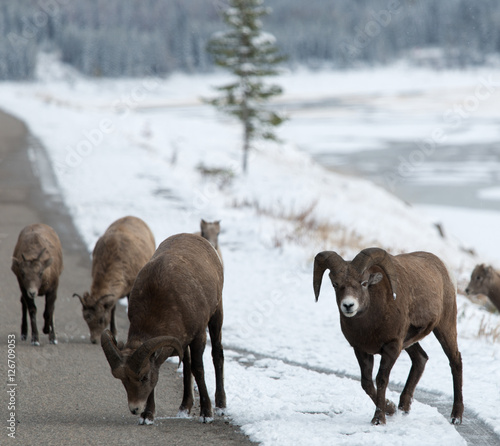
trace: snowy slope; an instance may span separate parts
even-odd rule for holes
[[[315,304],[312,289],[312,259],[319,250],[334,249],[349,259],[362,248],[375,245],[394,251],[429,250],[439,255],[450,264],[463,284],[477,260],[461,252],[459,241],[444,241],[420,213],[369,182],[328,172],[289,142],[285,146],[262,145],[251,155],[249,175],[240,175],[240,128],[200,103],[199,96],[211,95],[210,86],[220,84],[222,76],[173,76],[167,79],[111,80],[88,80],[50,60],[41,64],[38,83],[0,83],[0,107],[24,120],[47,148],[68,206],[90,251],[99,236],[114,219],[130,214],[143,218],[152,228],[158,243],[173,233],[197,231],[200,218],[222,220],[223,231],[220,237],[226,271],[224,296],[225,316],[223,339],[226,347],[226,389],[228,396],[228,414],[253,439],[267,445],[363,444],[446,445],[465,444],[453,426],[432,407],[415,402],[410,415],[396,414],[383,428],[369,425],[375,407],[356,381],[316,371],[320,369],[359,374],[354,354],[341,333],[333,290],[325,286],[319,302]],[[473,410],[500,435],[500,386],[497,378],[500,372],[499,315],[488,313],[459,295],[459,343],[464,361],[464,396],[467,409]],[[419,387],[452,395],[451,375],[447,360],[436,340],[430,337],[421,344],[431,357]],[[283,79],[291,90],[289,100],[300,94],[321,96],[322,81],[308,72]],[[402,355],[390,376],[395,383],[404,383],[410,366],[407,354]],[[226,175],[201,175],[199,166],[222,169]],[[405,74],[397,68],[390,73],[392,89]],[[207,383],[213,387],[210,353],[206,352]],[[481,326],[498,335],[477,337]],[[367,85],[360,74],[356,85]],[[369,79],[386,79],[387,72]],[[373,91],[384,87],[372,82]],[[397,401],[397,393],[389,396]]]

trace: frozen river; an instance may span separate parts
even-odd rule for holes
[[[500,268],[500,256],[497,252],[500,241],[500,136],[500,74],[468,72],[447,73],[406,71],[402,74],[392,71],[379,70],[372,72],[317,76],[315,85],[306,85],[312,92],[321,91],[321,95],[306,97],[307,90],[301,95],[298,85],[285,86],[293,90],[292,99],[284,107],[290,118],[285,132],[301,149],[308,152],[322,164],[336,171],[366,178],[380,185],[410,204],[420,208],[434,221],[443,225],[446,235],[460,238],[465,248],[474,249],[479,255],[479,260],[492,261]],[[485,90],[487,79],[490,90]]]
[[[500,144],[472,144],[465,146],[444,146],[435,150],[432,156],[424,158],[414,142],[389,143],[387,148],[379,150],[357,151],[339,154],[318,154],[314,157],[325,165],[334,169],[367,178],[384,187],[409,203],[446,206],[500,211]]]

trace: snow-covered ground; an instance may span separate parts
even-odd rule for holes
[[[281,132],[287,143],[281,146],[262,144],[251,156],[249,174],[240,173],[240,127],[200,102],[199,97],[212,95],[211,86],[222,83],[224,75],[198,76],[174,75],[166,79],[88,80],[49,59],[41,64],[37,83],[0,83],[0,107],[24,120],[49,151],[63,195],[89,250],[111,221],[130,214],[143,218],[152,228],[158,243],[173,233],[198,231],[200,218],[223,220],[220,241],[225,263],[224,316],[223,340],[226,348],[225,382],[228,399],[228,416],[254,440],[266,445],[299,445],[350,444],[451,445],[466,444],[457,431],[436,409],[414,401],[410,415],[395,414],[384,427],[369,425],[375,408],[357,381],[316,371],[320,369],[359,375],[355,356],[342,334],[333,290],[325,283],[319,303],[315,303],[312,288],[312,259],[317,252],[330,248],[351,259],[361,248],[377,245],[395,252],[427,250],[438,254],[454,268],[462,288],[478,259],[463,253],[459,237],[444,241],[432,224],[417,211],[367,181],[333,173],[316,164],[307,153],[297,149],[296,139],[321,138],[322,126],[332,126],[328,120],[318,121],[316,127],[295,133],[292,119]],[[500,317],[480,308],[459,294],[459,343],[464,363],[464,395],[466,410],[473,410],[500,435],[500,340],[498,334]],[[430,87],[443,92],[448,87],[473,88],[479,74],[414,71],[399,67],[359,73],[294,73],[279,79],[286,89],[282,104],[345,93],[365,97],[412,90],[411,76],[422,76]],[[447,359],[434,337],[430,336],[421,343],[431,358],[418,388],[452,395],[452,379]],[[411,364],[404,352],[393,369],[391,381],[404,384]],[[210,352],[206,351],[206,372],[211,394],[215,391]],[[363,123],[352,117],[351,131],[363,133]],[[397,402],[399,395],[389,392],[389,397]],[[462,230],[468,226],[456,224]]]

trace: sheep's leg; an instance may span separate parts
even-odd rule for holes
[[[24,340],[23,341],[27,339],[28,329],[27,316],[28,310],[27,306],[26,299],[23,294],[22,296],[21,294],[22,312],[21,335],[21,340]]]
[[[442,330],[439,328],[434,328],[434,333],[442,347],[449,360],[453,379],[454,397],[454,401],[451,416],[451,422],[454,424],[461,424],[464,409],[462,389],[463,370],[461,354],[458,349],[456,326],[452,325],[452,330]]]
[[[110,325],[110,330],[115,338],[117,333],[115,321],[115,313],[116,305],[112,308],[111,312]]]
[[[154,421],[155,409],[154,387],[153,389],[149,395],[147,401],[146,406],[144,410],[141,414],[139,420],[139,424],[142,425],[152,425]]]
[[[34,300],[26,296],[25,299],[30,318],[32,333],[32,337],[31,341],[32,345],[36,346],[40,346],[39,340],[39,336],[36,319],[37,309]]]
[[[212,347],[212,356],[215,372],[216,381],[215,404],[216,408],[223,414],[223,411],[226,407],[226,396],[224,388],[224,357],[223,348],[221,340],[223,313],[221,306],[211,318],[208,325]]]
[[[51,344],[57,344],[53,319],[54,310],[55,306],[55,301],[57,297],[56,292],[51,291],[46,293],[46,302],[44,314],[43,313],[44,318],[44,322],[43,333],[49,335],[49,340]]]
[[[194,401],[192,376],[190,347],[189,346],[184,350],[183,361],[183,398],[181,404],[179,408],[178,417],[183,417],[190,413]]]
[[[363,389],[367,394],[371,398],[375,405],[377,404],[377,393],[373,381],[372,377],[373,373],[374,357],[373,355],[360,351],[355,349],[355,354],[359,364],[361,372],[361,384]],[[395,404],[388,400],[386,400],[385,413],[388,415],[393,415],[395,412]]]
[[[377,390],[376,403],[376,410],[371,423],[375,425],[386,424],[386,408],[387,404],[386,395],[387,385],[388,387],[390,373],[401,351],[401,345],[397,342],[391,342],[382,347],[380,367],[376,379]]]
[[[412,366],[405,386],[400,398],[399,409],[404,411],[405,413],[409,413],[414,392],[417,385],[423,373],[428,357],[424,350],[421,347],[419,343],[416,343],[406,349],[406,350],[410,357],[412,362]]]
[[[190,345],[191,353],[191,362],[192,372],[195,378],[198,388],[200,399],[200,421],[205,423],[213,421],[212,408],[205,381],[204,375],[203,356],[206,340],[206,332],[204,331],[197,337],[196,337]]]

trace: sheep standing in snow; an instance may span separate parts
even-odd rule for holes
[[[457,318],[456,283],[451,273],[442,261],[431,253],[417,252],[393,256],[378,247],[362,250],[352,261],[346,261],[333,251],[323,251],[315,257],[313,282],[316,300],[318,300],[323,274],[326,269],[330,270],[330,278],[336,293],[342,332],[353,348],[361,370],[361,386],[377,406],[371,424],[386,424],[386,414],[392,415],[396,409],[394,404],[385,397],[391,369],[404,348],[412,360],[412,366],[399,402],[399,409],[409,413],[415,388],[424,370],[428,357],[418,342],[433,331],[449,360],[453,379],[454,401],[450,421],[455,424],[461,423],[464,408],[462,394],[462,362],[457,343]],[[380,367],[376,377],[376,390],[373,383],[372,375],[375,354],[381,354]]]
[[[468,295],[473,295],[482,294],[488,297],[498,310],[500,311],[500,275],[493,267],[480,264],[475,267],[471,275],[470,281],[465,290]]]
[[[20,233],[14,250],[11,268],[17,278],[21,292],[22,314],[21,339],[26,341],[28,332],[27,319],[27,312],[30,317],[32,333],[31,343],[36,346],[40,345],[36,319],[37,309],[35,303],[35,297],[45,295],[45,304],[43,333],[48,334],[50,343],[57,344],[53,316],[59,280],[63,267],[62,250],[59,238],[54,229],[47,225],[39,223],[27,226]]]

